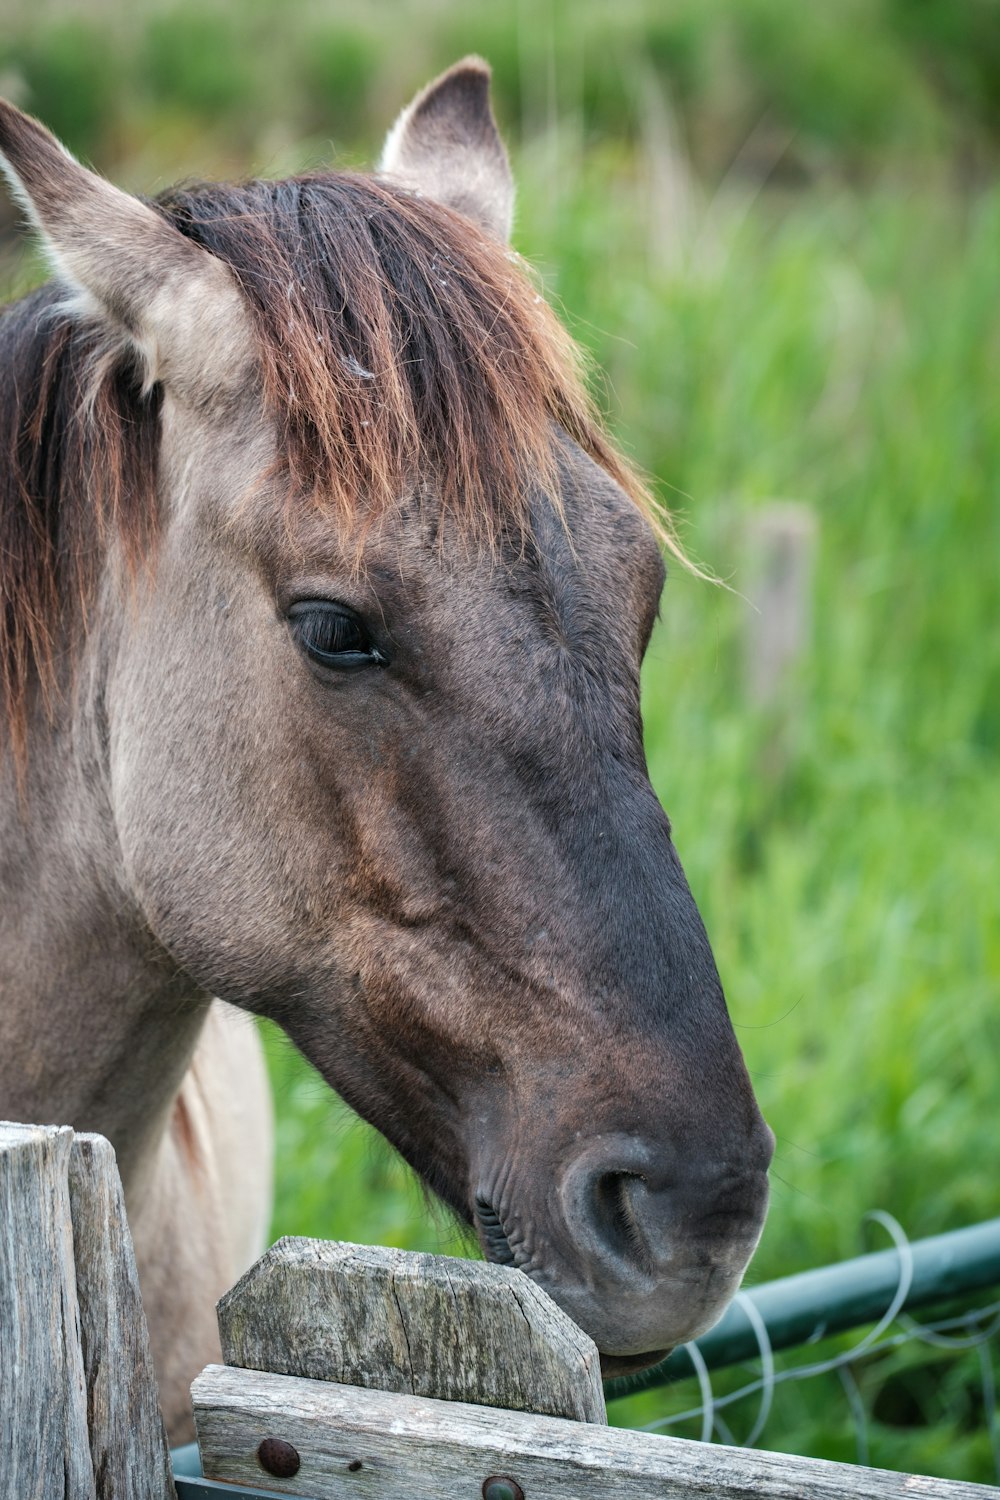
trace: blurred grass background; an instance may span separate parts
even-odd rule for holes
[[[857,1253],[865,1210],[886,1208],[917,1238],[999,1213],[1000,927],[997,920],[1000,705],[1000,319],[996,316],[1000,259],[1000,4],[995,0],[841,0],[833,7],[774,0],[532,0],[342,3],[209,0],[133,4],[3,0],[0,91],[41,117],[79,154],[128,187],[149,193],[178,178],[370,163],[398,107],[436,71],[471,49],[488,57],[520,187],[516,240],[595,359],[612,423],[682,517],[685,542],[739,591],[747,587],[747,524],[775,498],[808,505],[818,526],[812,625],[793,680],[770,709],[754,708],[745,689],[746,602],[674,572],[644,674],[649,764],[716,951],[732,1014],[765,1113],[778,1135],[771,1217],[749,1279],[759,1281]],[[467,1242],[432,1212],[400,1162],[330,1094],[285,1042],[267,1035],[279,1114],[276,1230],[468,1252]],[[912,1347],[861,1372],[874,1463],[952,1477],[993,1478],[978,1367]],[[855,1426],[840,1390],[816,1381],[780,1389],[765,1444],[840,1459],[855,1456]],[[39,274],[0,204],[0,285],[12,292]],[[615,1420],[640,1422],[693,1403],[690,1388],[619,1403]]]

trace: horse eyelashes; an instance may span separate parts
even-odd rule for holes
[[[351,610],[326,601],[306,601],[292,606],[287,615],[295,639],[311,658],[324,665],[343,668],[385,664],[385,658],[373,645],[362,622]]]
[[[357,621],[342,613],[326,610],[307,615],[300,628],[304,639],[315,649],[328,654],[336,654],[347,651],[354,652],[365,652],[369,646]]]

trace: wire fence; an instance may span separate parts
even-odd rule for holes
[[[920,1289],[915,1286],[916,1253],[933,1242],[911,1242],[898,1222],[888,1213],[874,1210],[865,1219],[879,1225],[890,1235],[898,1263],[897,1282],[880,1319],[849,1347],[821,1359],[781,1363],[756,1293],[738,1292],[733,1308],[743,1314],[756,1340],[756,1373],[738,1388],[721,1391],[713,1388],[713,1373],[699,1343],[685,1345],[685,1354],[699,1387],[699,1403],[644,1423],[644,1430],[664,1431],[699,1421],[701,1441],[719,1440],[734,1446],[752,1447],[760,1440],[771,1417],[777,1390],[785,1385],[835,1374],[839,1379],[854,1426],[858,1463],[870,1463],[869,1415],[859,1376],[868,1363],[911,1344],[974,1359],[994,1468],[1000,1481],[1000,1431],[994,1363],[1000,1331],[1000,1299],[922,1319],[906,1309]],[[976,1281],[1000,1283],[1000,1238],[996,1238],[995,1266],[981,1264]],[[757,1406],[737,1430],[733,1409],[754,1400]],[[821,1308],[816,1310],[816,1335],[807,1342],[816,1342],[830,1332],[823,1324]],[[978,1227],[997,1233],[1000,1224]],[[770,1291],[776,1291],[782,1283],[771,1283]],[[729,1363],[717,1355],[715,1365]]]

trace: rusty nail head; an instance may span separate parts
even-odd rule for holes
[[[483,1500],[525,1500],[524,1493],[519,1484],[509,1476],[490,1476],[483,1482],[482,1489]]]
[[[258,1462],[265,1471],[278,1478],[289,1478],[295,1475],[300,1467],[300,1457],[293,1445],[279,1438],[269,1437],[261,1441],[256,1451]]]

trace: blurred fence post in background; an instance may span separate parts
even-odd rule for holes
[[[750,604],[745,639],[745,684],[748,700],[754,708],[773,709],[786,704],[799,665],[811,640],[813,604],[812,591],[817,532],[816,516],[808,506],[794,502],[773,502],[751,516],[746,526],[747,580],[746,595]]]
[[[636,84],[639,102],[643,166],[646,177],[650,266],[669,275],[679,273],[685,262],[695,223],[696,190],[690,165],[666,87],[649,64],[636,68]]]

